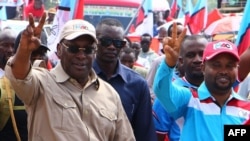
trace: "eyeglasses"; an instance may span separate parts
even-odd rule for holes
[[[126,41],[121,40],[117,39],[107,38],[99,38],[100,44],[101,46],[106,47],[110,46],[112,44],[117,48],[121,48],[125,46],[126,45]]]
[[[68,52],[75,54],[79,52],[80,52],[81,49],[84,53],[85,54],[87,55],[95,53],[96,50],[95,47],[91,46],[87,46],[83,48],[80,48],[76,46],[69,46],[65,45],[62,41],[61,44],[61,45],[65,47],[66,48]]]

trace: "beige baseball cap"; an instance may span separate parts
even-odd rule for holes
[[[50,8],[48,11],[48,13],[55,14],[56,14],[56,8]]]
[[[72,19],[74,20],[70,20],[64,24],[59,37],[60,41],[63,39],[70,40],[72,40],[82,35],[90,35],[94,39],[96,43],[98,42],[96,38],[96,32],[95,28],[92,24],[87,21],[80,19]]]

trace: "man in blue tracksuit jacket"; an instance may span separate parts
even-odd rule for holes
[[[185,29],[177,39],[175,27],[172,34],[176,34],[171,38],[164,40],[164,50],[166,58],[160,65],[157,71],[153,87],[156,95],[165,109],[166,109],[169,114],[176,119],[183,116],[185,121],[184,122],[183,128],[180,140],[183,141],[202,141],[206,140],[213,141],[223,141],[223,133],[224,125],[229,124],[242,124],[250,118],[250,103],[246,101],[234,92],[232,87],[234,82],[236,81],[239,59],[237,48],[234,44],[228,41],[217,41],[209,43],[204,50],[201,67],[204,73],[204,81],[198,88],[197,92],[192,93],[189,89],[176,86],[172,84],[172,78],[174,67],[177,61],[179,53],[180,44],[184,37],[186,32]]]

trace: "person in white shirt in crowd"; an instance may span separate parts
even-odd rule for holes
[[[139,54],[141,50],[141,44],[140,43],[135,41],[136,42],[132,42],[131,44],[131,48],[135,50],[136,58],[135,66],[136,64],[136,66],[140,66],[146,68],[147,70],[150,66],[149,61],[146,59],[139,56]]]
[[[160,28],[158,32],[158,35],[155,37],[157,38],[159,42],[159,46],[158,53],[160,55],[164,55],[164,53],[162,51],[163,48],[162,41],[164,37],[167,37],[167,29],[163,26],[161,27]]]
[[[152,36],[150,34],[146,33],[142,35],[141,36],[141,41],[140,39],[141,48],[142,48],[139,54],[139,57],[144,58],[148,60],[151,67],[151,65],[152,61],[159,56],[155,51],[150,48],[150,47],[152,40]]]

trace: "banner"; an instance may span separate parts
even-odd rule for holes
[[[189,23],[190,17],[192,13],[193,9],[192,1],[191,0],[187,0],[186,3],[185,16],[185,23],[184,24],[186,27],[187,23]]]

